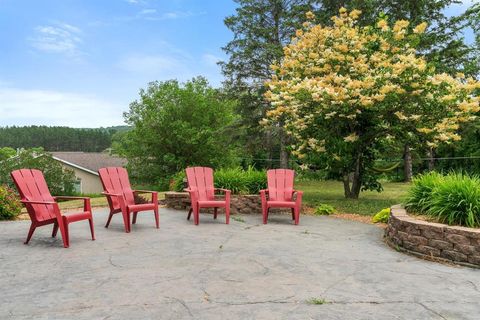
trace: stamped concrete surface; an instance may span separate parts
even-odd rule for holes
[[[97,209],[94,213],[97,241],[90,241],[87,221],[71,224],[71,247],[63,250],[60,238],[50,238],[51,227],[38,228],[29,245],[22,245],[30,222],[0,222],[0,319],[480,319],[480,271],[464,267],[449,266],[421,260],[392,250],[382,242],[383,230],[375,226],[326,217],[301,216],[300,226],[293,226],[288,215],[272,216],[268,225],[261,225],[261,216],[240,216],[225,226],[223,214],[215,221],[211,215],[202,215],[199,227],[186,220],[186,212],[162,209],[160,230],[155,229],[153,213],[141,213],[130,234],[124,233],[120,215],[115,216],[109,229],[102,227],[108,215],[105,209]],[[326,303],[313,305],[312,297]]]

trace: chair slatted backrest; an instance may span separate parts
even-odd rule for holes
[[[43,174],[41,171],[34,169],[20,169],[12,172],[11,176],[17,188],[22,200],[33,201],[46,201],[51,202],[55,201],[49,190]],[[37,204],[26,204],[26,207],[32,221],[37,221],[39,222],[51,219],[56,217],[53,205]]]
[[[99,169],[99,173],[102,184],[105,192],[113,194],[119,194],[123,195],[126,205],[131,205],[135,204],[134,196],[129,180],[128,173],[126,169],[121,167],[108,167]],[[115,196],[110,198],[109,203],[113,210],[120,208],[120,204]]]
[[[189,188],[193,188],[197,189],[198,193],[199,200],[214,200],[214,188],[213,169],[206,167],[190,167],[186,169],[187,180]]]
[[[267,181],[269,193],[269,200],[276,201],[292,201],[294,181],[294,170],[284,169],[273,169],[267,171]]]

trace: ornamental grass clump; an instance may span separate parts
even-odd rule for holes
[[[480,227],[480,180],[478,176],[472,176],[461,174],[450,174],[444,178],[442,182],[435,187],[432,192],[429,200],[427,214],[432,217],[437,221],[451,225],[460,225],[470,227]]]
[[[405,207],[412,213],[418,213],[425,214],[428,210],[430,206],[431,202],[431,196],[433,191],[437,185],[443,181],[444,176],[439,173],[433,171],[425,174],[420,175],[414,178],[412,182],[412,186],[408,192],[406,203]]]

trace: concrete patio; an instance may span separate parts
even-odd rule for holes
[[[261,216],[241,216],[225,226],[223,213],[216,221],[210,216],[202,215],[199,227],[186,220],[186,212],[162,209],[160,230],[154,229],[153,213],[139,214],[138,224],[133,226],[130,234],[124,233],[120,215],[115,216],[109,229],[103,227],[107,217],[106,209],[98,209],[94,212],[97,241],[90,241],[87,221],[71,224],[71,248],[63,249],[60,237],[50,238],[51,227],[38,228],[29,245],[22,245],[30,222],[0,222],[0,282],[1,294],[0,319],[478,319],[480,311],[480,271],[464,267],[449,266],[421,260],[392,250],[382,242],[383,230],[375,226],[326,217],[301,216],[300,226],[293,226],[288,215],[272,216],[268,225],[261,225]],[[325,299],[323,304],[311,304],[311,298]]]

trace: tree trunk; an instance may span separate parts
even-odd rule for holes
[[[404,147],[404,182],[411,182],[412,180],[413,172],[412,159],[411,150],[408,144],[405,144]]]
[[[432,148],[431,148],[428,153],[428,167],[429,171],[433,171],[435,168],[435,150]]]
[[[362,176],[363,174],[361,154],[360,153],[357,157],[355,165],[355,171],[351,173],[346,173],[343,175],[344,193],[345,197],[351,199],[358,199],[361,190],[362,182]]]
[[[288,168],[289,157],[286,148],[286,134],[283,127],[280,127],[279,130],[279,134],[280,140],[279,138],[280,146],[280,168]]]
[[[265,136],[265,141],[267,153],[267,168],[272,168],[272,134],[271,130],[267,130]]]

